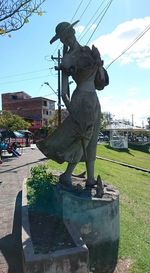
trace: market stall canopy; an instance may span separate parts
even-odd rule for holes
[[[120,131],[135,132],[135,131],[138,132],[149,132],[150,130],[148,130],[144,128],[134,126],[130,125],[128,125],[121,123],[120,124],[118,123],[115,124],[114,122],[113,124],[107,125],[105,129],[106,131],[110,131],[115,130]]]
[[[7,138],[22,138],[25,136],[20,132],[16,131],[2,130],[4,131],[0,131],[0,137],[4,139]]]
[[[19,130],[17,131],[24,135],[28,135],[26,134],[30,135],[33,135],[33,133],[28,130]]]

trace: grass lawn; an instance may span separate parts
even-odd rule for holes
[[[140,146],[134,146],[131,148],[124,150],[116,150],[108,146],[110,145],[107,144],[101,144],[97,146],[97,155],[102,157],[106,157],[109,159],[117,160],[126,163],[139,167],[147,169],[150,169],[150,145]]]
[[[100,174],[103,181],[114,186],[119,190],[120,194],[120,238],[119,257],[130,258],[132,261],[132,267],[129,272],[132,273],[150,273],[150,174],[148,173],[129,168],[110,162],[97,159],[95,166],[95,176]],[[98,145],[97,155],[116,160],[125,162],[134,165],[148,169],[150,169],[150,153],[147,151],[139,151],[134,149],[130,149],[126,152],[124,151],[120,152],[109,148],[105,145]],[[49,167],[53,170],[63,171],[67,165],[65,164],[60,165],[52,161],[48,162]],[[85,163],[79,163],[76,169],[76,174],[85,170]]]

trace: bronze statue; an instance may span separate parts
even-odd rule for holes
[[[88,46],[81,46],[76,39],[75,34],[75,30],[73,27],[78,21],[72,24],[65,22],[59,23],[56,28],[56,35],[50,40],[50,45],[58,39],[62,42],[65,48],[64,51],[64,55],[61,62],[60,68],[62,71],[62,98],[66,107],[69,112],[68,116],[59,127],[55,130],[53,134],[37,144],[40,150],[49,158],[59,163],[68,162],[67,170],[61,175],[59,179],[61,183],[68,186],[72,185],[71,177],[75,167],[78,162],[83,161],[86,163],[87,176],[86,187],[91,187],[95,184],[94,173],[94,165],[96,157],[96,152],[97,142],[100,126],[100,114],[101,112],[99,100],[96,93],[96,76],[99,68],[101,68],[103,64],[98,51],[93,45],[91,50]],[[76,87],[70,100],[68,96],[68,79],[71,75],[76,84]]]

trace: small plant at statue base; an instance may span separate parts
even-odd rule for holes
[[[39,212],[51,213],[53,212],[54,196],[54,188],[57,182],[57,178],[51,173],[48,170],[45,165],[37,165],[39,166],[32,167],[31,170],[31,177],[27,179],[27,196],[29,209]]]

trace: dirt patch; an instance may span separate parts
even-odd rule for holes
[[[48,253],[49,251],[53,251],[60,250],[68,248],[75,247],[75,245],[66,227],[61,219],[55,216],[52,216],[44,214],[38,214],[31,212],[29,212],[29,219],[30,225],[31,237],[35,254],[41,253],[44,254]]]
[[[126,259],[120,258],[118,261],[116,268],[114,272],[115,273],[129,273],[129,269],[131,268],[132,263],[131,259],[127,258],[129,259]]]

